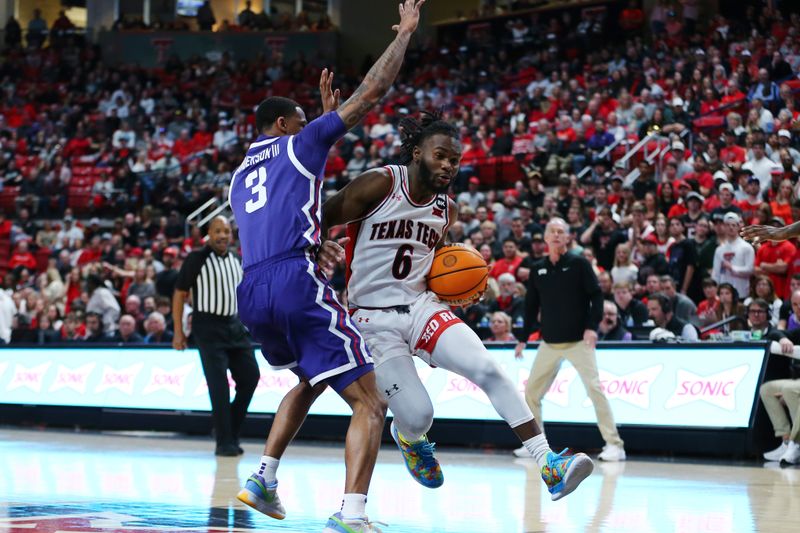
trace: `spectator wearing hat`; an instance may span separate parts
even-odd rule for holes
[[[776,241],[766,240],[760,244],[755,256],[755,260],[754,275],[765,275],[769,277],[775,289],[775,293],[782,298],[786,298],[788,295],[787,272],[790,264],[794,259],[798,249],[789,240],[781,241]],[[778,218],[773,218],[771,224],[775,227],[780,227],[784,225],[782,220]]]
[[[521,322],[524,319],[525,303],[524,297],[520,297],[518,289],[517,280],[511,273],[504,273],[497,278],[499,294],[488,303],[488,312],[494,312],[501,311],[506,313],[510,316],[513,323]]]
[[[675,316],[670,298],[666,295],[662,293],[655,293],[648,298],[647,306],[650,319],[652,319],[657,328],[661,328],[670,332],[677,338],[687,341],[698,341],[698,332],[693,325]]]
[[[222,152],[232,152],[238,143],[238,137],[232,127],[232,122],[225,117],[218,122],[218,130],[213,135],[211,141],[211,145],[219,151]]]
[[[685,160],[686,152],[685,154],[686,149],[684,144],[679,141],[674,141],[671,146],[669,155],[675,163],[677,169],[676,174],[677,178],[681,179],[685,179],[684,176],[688,173],[693,172],[693,167]]]
[[[752,246],[738,235],[741,228],[741,219],[738,214],[730,212],[723,216],[723,223],[717,228],[718,236],[720,243],[715,252],[711,277],[720,284],[729,283],[734,286],[740,295],[745,295],[749,293],[749,282],[754,270],[755,254]]]
[[[669,274],[669,266],[664,255],[658,250],[659,242],[654,231],[640,240],[640,249],[643,259],[640,265],[638,276],[640,284],[645,285],[648,277],[654,274],[659,276]]]
[[[525,173],[527,181],[527,185],[521,198],[521,201],[529,203],[533,211],[543,206],[545,195],[545,191],[542,182],[542,176],[537,168],[522,165],[522,168]]]
[[[468,186],[467,190],[460,193],[457,197],[457,203],[460,205],[467,205],[473,210],[477,209],[479,205],[485,204],[486,200],[486,196],[483,192],[479,191],[480,181],[476,176],[471,176],[468,181]]]
[[[353,154],[347,163],[345,170],[347,177],[351,180],[363,172],[368,168],[368,161],[366,158],[366,149],[360,145],[353,148]]]
[[[523,282],[527,282],[531,269],[536,262],[544,257],[546,252],[546,245],[543,238],[543,232],[539,231],[531,235],[530,244],[530,252],[523,259],[517,271],[517,278]]]
[[[781,156],[781,150],[786,150],[789,154],[791,158],[793,166],[800,167],[800,151],[791,146],[792,136],[790,131],[786,129],[782,129],[778,131],[778,141],[780,149],[773,152],[770,158],[776,163],[782,165]]]
[[[674,96],[671,102],[671,106],[666,108],[664,114],[664,118],[665,124],[661,131],[666,135],[671,134],[679,134],[687,128],[691,126],[691,119],[685,109],[686,103],[680,96]]]
[[[571,181],[569,177],[566,173],[562,173],[559,177],[557,182],[557,186],[555,194],[555,198],[557,203],[557,211],[561,217],[566,218],[570,206],[571,206],[573,197],[570,194]]]
[[[732,212],[741,216],[741,210],[735,201],[734,186],[730,183],[726,181],[718,185],[718,193],[717,197],[718,201],[718,205],[712,209],[710,211],[712,217],[726,214]]]
[[[782,172],[782,167],[767,157],[765,150],[765,144],[763,140],[757,140],[752,143],[752,157],[742,165],[742,169],[750,170],[760,183],[762,193],[767,191],[770,187],[772,180],[771,174],[774,169]]]
[[[69,248],[74,248],[76,243],[84,240],[84,233],[82,229],[74,225],[74,218],[70,215],[66,215],[63,220],[63,225],[57,235],[56,249]]]
[[[687,236],[691,238],[693,237],[698,220],[706,216],[702,209],[704,201],[703,197],[699,193],[692,191],[687,194],[684,200],[687,211],[682,215],[680,217],[687,232]]]

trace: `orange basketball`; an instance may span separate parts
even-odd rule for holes
[[[471,301],[478,295],[485,291],[489,274],[488,266],[480,253],[471,247],[452,245],[439,249],[435,254],[432,266],[428,278],[428,288],[433,292],[444,302],[454,305],[462,305]]]

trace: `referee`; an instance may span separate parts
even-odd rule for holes
[[[600,385],[595,352],[598,327],[603,315],[604,302],[597,278],[589,262],[580,255],[567,253],[569,227],[563,219],[553,218],[546,226],[544,238],[548,248],[548,255],[537,262],[531,268],[526,299],[525,326],[516,349],[516,355],[519,359],[532,331],[540,328],[542,339],[527,382],[525,396],[536,420],[542,425],[541,401],[555,379],[563,360],[568,360],[578,373],[594,406],[601,435],[607,444],[598,458],[608,461],[620,461],[626,459],[623,443],[618,433],[609,403]],[[519,449],[515,454],[523,453]]]
[[[174,327],[173,347],[178,350],[186,349],[186,338],[182,324],[184,306],[190,291],[193,303],[192,332],[199,351],[210,397],[216,441],[216,456],[235,456],[244,453],[239,444],[239,435],[246,413],[259,379],[259,371],[249,335],[237,316],[236,288],[242,278],[241,260],[227,250],[231,239],[231,227],[224,217],[220,216],[213,219],[208,228],[208,243],[202,250],[190,252],[183,264],[176,281],[172,307]],[[227,372],[229,368],[236,385],[236,394],[232,403],[230,399]]]

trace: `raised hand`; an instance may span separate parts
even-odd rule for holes
[[[418,26],[421,6],[425,3],[425,0],[405,0],[404,2],[399,4],[400,23],[391,28],[399,33],[407,32],[408,33],[413,33]]]
[[[321,73],[319,85],[320,89],[323,111],[325,113],[336,110],[339,106],[340,102],[340,90],[338,89],[332,90],[332,84],[334,73],[326,68]]]

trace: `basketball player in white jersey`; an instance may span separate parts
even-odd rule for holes
[[[443,475],[426,435],[433,421],[433,404],[416,371],[412,356],[416,355],[430,365],[454,372],[470,380],[484,391],[501,417],[508,423],[538,463],[553,500],[559,499],[573,491],[592,471],[594,465],[584,453],[568,456],[553,453],[522,396],[490,355],[476,334],[427,288],[426,277],[431,267],[435,250],[443,245],[449,224],[457,218],[457,207],[445,194],[460,167],[461,147],[456,129],[436,116],[426,114],[421,122],[406,118],[400,125],[408,166],[391,166],[370,170],[358,177],[323,204],[323,236],[327,228],[346,223],[349,240],[346,245],[348,297],[352,319],[361,332],[373,356],[378,387],[385,394],[394,417],[390,432],[404,456],[408,470],[417,481],[426,487],[435,488],[443,484]]]

